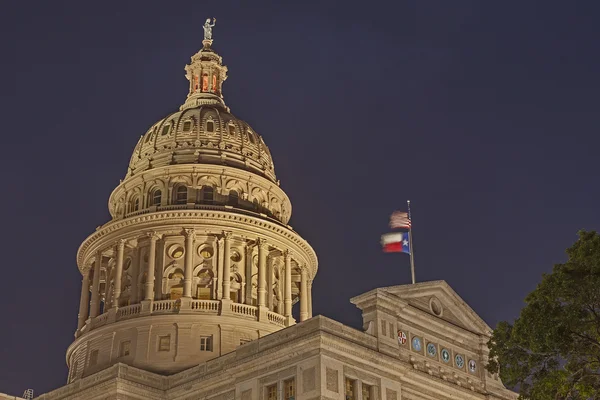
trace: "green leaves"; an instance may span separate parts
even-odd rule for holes
[[[555,265],[551,274],[543,275],[541,283],[525,299],[526,305],[513,325],[506,322],[499,323],[488,344],[490,351],[490,361],[486,368],[493,373],[499,372],[504,384],[520,387],[521,398],[533,400],[579,400],[600,399],[600,236],[595,232],[580,231],[578,241],[566,251],[569,257],[567,263]]]

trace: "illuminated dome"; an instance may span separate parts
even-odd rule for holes
[[[70,383],[117,363],[123,363],[163,374],[181,371],[235,350],[240,345],[312,317],[311,286],[318,266],[316,254],[309,244],[287,224],[291,215],[291,202],[276,179],[270,153],[262,138],[243,121],[233,116],[223,100],[221,86],[228,73],[220,58],[211,48],[212,40],[205,38],[202,48],[185,68],[189,84],[188,96],[180,110],[155,123],[136,145],[126,176],[112,192],[109,199],[110,221],[96,229],[80,246],[76,259],[83,279],[76,338],[67,351]],[[292,308],[294,303],[300,303],[296,313]]]
[[[171,114],[155,123],[138,141],[130,162],[127,177],[131,176],[152,168],[176,164],[206,164],[225,165],[247,170],[265,177],[275,182],[276,178],[272,158],[268,148],[261,137],[245,122],[232,115],[223,100],[221,89],[223,81],[227,78],[227,67],[222,65],[222,58],[211,49],[209,41],[205,41],[202,49],[191,58],[191,63],[186,66],[186,76],[189,81],[189,92],[185,103],[180,107],[180,111]]]

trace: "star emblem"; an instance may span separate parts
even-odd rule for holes
[[[404,240],[403,242],[403,246],[408,246],[408,240]]]

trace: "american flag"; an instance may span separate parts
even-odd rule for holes
[[[390,218],[390,222],[389,224],[390,228],[397,228],[410,229],[411,227],[411,221],[408,213],[406,212],[397,211],[393,212]]]

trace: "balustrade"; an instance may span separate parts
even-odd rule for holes
[[[162,300],[160,301],[154,301],[152,307],[152,312],[160,312],[171,311],[175,309],[175,306],[176,300]]]
[[[279,314],[274,312],[268,311],[267,314],[268,319],[270,322],[281,326],[285,326],[285,317]]]
[[[238,303],[231,303],[231,312],[232,312],[239,315],[252,317],[256,318],[258,313],[257,312],[257,307],[255,306]]]
[[[140,313],[141,309],[141,305],[139,304],[135,304],[131,305],[119,308],[117,312],[117,319],[125,319],[130,318],[135,315]]]
[[[196,311],[212,313],[218,313],[220,304],[219,300],[192,300],[191,305],[191,309]]]

